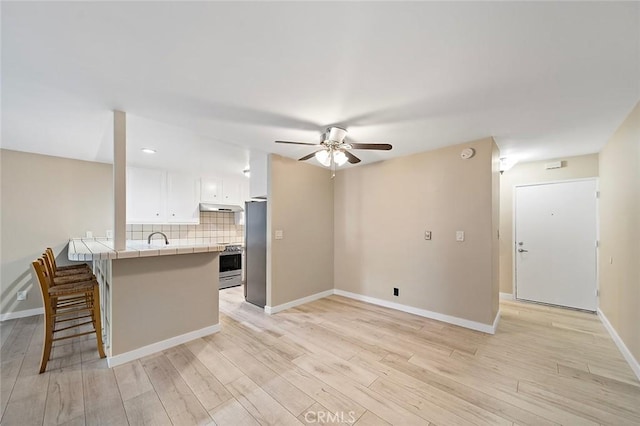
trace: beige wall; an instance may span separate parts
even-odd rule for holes
[[[498,294],[495,277],[497,265],[492,257],[495,251],[497,199],[492,195],[497,169],[492,172],[492,162],[496,161],[497,151],[492,138],[339,171],[335,180],[335,266],[334,282],[338,289],[491,325],[497,312]],[[476,155],[470,160],[460,159],[460,152],[465,147],[476,148]],[[456,242],[455,235],[457,230],[465,231],[465,242]],[[424,230],[432,230],[432,241],[424,240]],[[393,287],[399,287],[399,297],[393,297]]]
[[[195,253],[189,254],[112,260],[111,307],[111,356],[116,356],[158,342],[219,324],[218,305],[219,294],[218,285],[219,253]]]
[[[105,231],[113,227],[112,165],[75,160],[0,149],[1,181],[1,286],[1,314],[42,307],[39,285],[32,280],[30,262],[40,256],[46,247],[52,247],[63,263],[66,258],[66,248],[69,238],[81,236],[88,230],[93,231],[95,235],[104,235]],[[16,291],[29,289],[28,300],[16,302]]]
[[[269,226],[268,247],[270,268],[268,272],[267,297],[267,305],[272,307],[324,291],[333,289],[333,234],[333,182],[327,169],[310,165],[276,155],[270,155],[269,163],[268,228]],[[285,237],[281,240],[275,240],[273,236],[275,230],[282,230]]]
[[[549,160],[517,164],[511,169],[503,173],[500,180],[500,292],[513,294],[513,252],[512,248],[513,240],[513,189],[515,185],[567,180],[592,177],[598,177],[598,154],[563,158],[555,160]],[[562,160],[563,168],[546,170],[544,166],[546,163]]]
[[[638,362],[640,359],[640,103],[633,110],[600,153],[600,239],[599,268],[600,308]]]

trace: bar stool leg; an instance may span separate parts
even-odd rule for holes
[[[44,340],[43,344],[41,364],[39,373],[43,373],[46,369],[46,366],[50,357],[52,347],[53,335],[53,327],[55,326],[53,316],[50,308],[45,307],[45,318],[44,316],[45,324]]]
[[[104,352],[102,335],[101,314],[100,309],[100,305],[99,290],[97,284],[93,293],[93,308],[92,312],[94,328],[96,332],[97,347],[99,354],[100,358],[105,358],[106,356]]]

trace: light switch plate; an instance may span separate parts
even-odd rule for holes
[[[283,230],[275,230],[275,239],[278,240],[282,240],[284,238],[283,234]]]
[[[425,232],[424,236],[425,240],[431,240],[431,231],[425,231]]]
[[[465,238],[464,233],[464,231],[456,231],[456,241],[461,242],[463,242]]]

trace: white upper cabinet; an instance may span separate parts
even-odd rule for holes
[[[165,172],[161,170],[127,167],[127,223],[163,223],[166,218],[166,183]]]
[[[247,199],[246,195],[248,191],[248,183],[246,178],[227,178],[203,177],[201,180],[201,197],[200,201],[203,203],[230,205],[243,205],[245,200]]]
[[[222,179],[209,177],[205,177],[201,179],[201,202],[206,203],[218,204],[222,204],[223,197],[222,186]]]
[[[242,203],[241,196],[241,187],[239,182],[235,179],[226,179],[223,183],[223,204],[230,204],[237,205]]]
[[[268,167],[268,156],[266,153],[252,150],[250,158],[250,168],[251,172],[250,183],[250,198],[267,198]]]
[[[199,223],[199,180],[194,175],[169,172],[167,174],[167,222],[172,223]]]
[[[199,223],[199,179],[192,175],[169,172],[163,170],[127,167],[127,224],[177,223]]]

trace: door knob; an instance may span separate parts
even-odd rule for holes
[[[522,253],[523,252],[527,252],[529,251],[521,248],[517,250],[519,251],[518,252]]]

